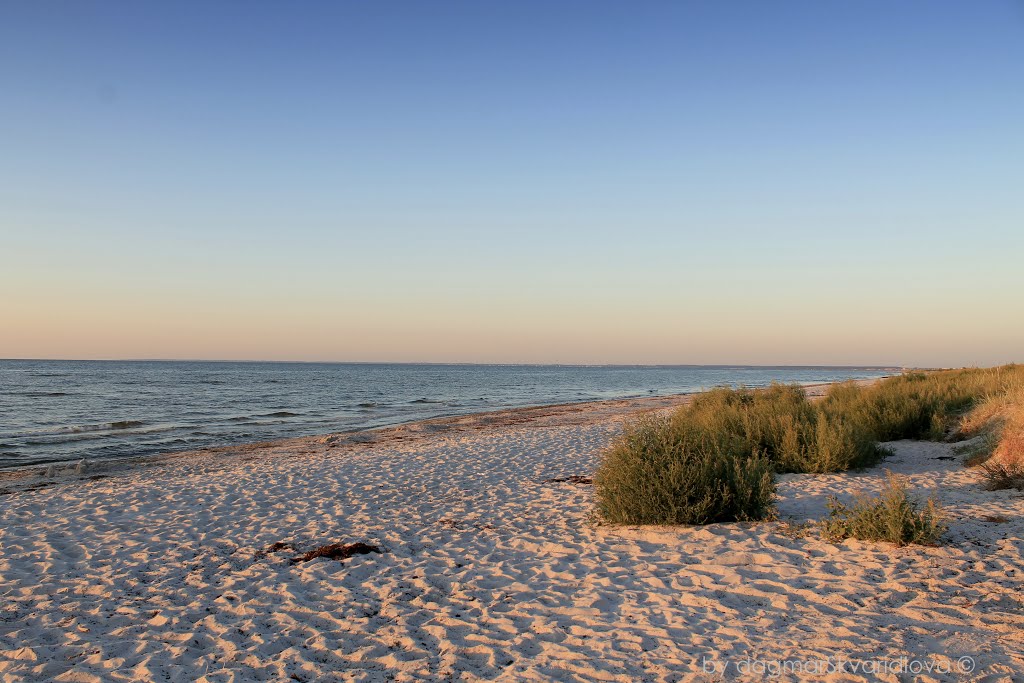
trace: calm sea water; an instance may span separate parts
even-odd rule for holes
[[[434,417],[534,405],[691,392],[720,385],[764,386],[774,381],[812,383],[889,375],[892,369],[839,367],[616,366],[612,367],[221,362],[21,361],[0,361],[0,469],[82,459],[104,459],[385,426]]]

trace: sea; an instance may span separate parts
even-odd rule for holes
[[[438,417],[550,404],[688,393],[719,386],[762,387],[774,382],[807,384],[886,376],[899,370],[884,367],[631,366],[417,364],[246,362],[0,360],[0,469],[82,460],[94,461],[320,434],[363,430]]]

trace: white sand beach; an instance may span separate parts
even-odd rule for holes
[[[896,442],[894,456],[867,473],[780,476],[779,521],[678,528],[600,526],[592,517],[592,486],[557,479],[591,475],[624,416],[640,408],[665,408],[679,398],[612,402],[438,420],[401,428],[146,459],[60,474],[54,479],[6,475],[0,502],[0,677],[5,681],[442,681],[661,681],[764,680],[774,665],[807,666],[803,673],[782,671],[776,680],[1019,681],[1024,669],[1024,493],[986,491],[949,444]],[[936,493],[950,514],[947,546],[927,548],[860,542],[826,543],[806,523],[824,518],[826,497],[879,488],[886,468],[907,476],[914,493]],[[289,557],[334,542],[375,544],[382,553],[291,564]],[[849,660],[840,671],[808,673],[821,661]],[[851,667],[877,667],[880,660],[890,669],[868,675]],[[290,543],[296,550],[264,551],[276,543]]]

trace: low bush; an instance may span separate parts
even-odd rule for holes
[[[597,512],[608,522],[624,524],[702,524],[713,522],[759,520],[770,516],[773,510],[774,482],[771,465],[763,455],[751,451],[730,432],[709,430],[669,418],[646,417],[627,427],[606,455],[594,478]]]
[[[943,514],[935,499],[930,498],[923,505],[909,496],[904,481],[890,474],[884,489],[878,497],[858,496],[851,505],[845,505],[833,497],[829,502],[830,517],[822,523],[822,531],[825,538],[833,542],[849,538],[873,541],[887,541],[901,546],[909,544],[936,545],[947,528],[943,521]]]

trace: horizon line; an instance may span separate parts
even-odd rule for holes
[[[374,360],[370,361],[346,360],[294,360],[179,358],[39,358],[20,357],[16,358],[0,358],[0,362],[129,362],[204,363],[259,363],[304,364],[369,365],[434,365],[457,366],[511,366],[534,367],[695,367],[722,368],[737,367],[760,368],[846,368],[891,370],[896,369],[942,369],[946,368],[871,363],[863,364],[840,363],[836,364],[753,363],[626,363],[540,362],[495,361],[489,362],[465,361],[434,361],[426,360],[402,361]]]

